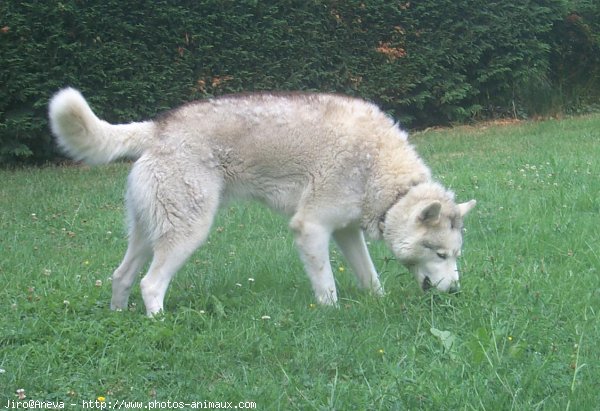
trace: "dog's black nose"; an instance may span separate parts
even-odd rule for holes
[[[431,287],[432,289],[432,284],[429,278],[430,277],[425,277],[422,283],[422,287],[423,291],[428,291]]]
[[[448,289],[448,293],[453,294],[459,293],[460,291],[460,284],[456,282]]]

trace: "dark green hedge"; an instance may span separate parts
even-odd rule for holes
[[[51,158],[55,153],[46,121],[46,104],[52,93],[69,84],[82,90],[100,116],[110,121],[129,121],[148,117],[189,100],[238,91],[306,89],[347,93],[374,100],[411,128],[502,115],[526,115],[546,109],[547,94],[560,89],[559,98],[575,85],[598,91],[598,78],[589,77],[590,72],[598,73],[598,10],[597,1],[527,0],[520,2],[490,2],[482,0],[372,1],[292,1],[225,0],[167,1],[65,0],[58,2],[8,0],[0,3],[0,162],[27,158],[35,160]],[[576,66],[565,62],[577,58]]]
[[[554,27],[551,42],[552,47],[550,58],[551,65],[550,82],[554,99],[567,111],[586,111],[591,107],[597,110],[600,109],[600,0],[575,0],[571,5],[567,13]]]

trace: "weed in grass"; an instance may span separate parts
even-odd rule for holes
[[[337,310],[315,306],[310,287],[283,219],[254,204],[236,204],[222,211],[207,244],[199,249],[175,278],[166,299],[167,313],[158,321],[145,318],[138,287],[133,293],[128,311],[110,312],[110,276],[126,248],[122,202],[128,163],[96,168],[70,167],[0,171],[0,313],[0,404],[19,400],[19,394],[35,400],[59,400],[80,407],[83,400],[180,401],[256,401],[257,409],[482,410],[596,410],[600,401],[598,382],[600,349],[600,265],[598,222],[600,211],[600,116],[504,126],[490,125],[431,131],[413,136],[413,141],[442,181],[457,192],[457,198],[477,198],[478,206],[466,224],[464,255],[461,261],[462,290],[458,295],[423,294],[381,243],[369,245],[388,294],[379,299],[359,291],[340,254],[331,253],[341,299]]]

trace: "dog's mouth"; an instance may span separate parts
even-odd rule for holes
[[[423,291],[426,292],[434,287],[429,277],[426,276],[423,281],[421,285]],[[448,288],[447,292],[450,294],[458,294],[460,291],[460,285],[457,283],[453,284],[452,285],[452,286]]]
[[[433,286],[430,279],[426,276],[423,281],[421,286],[423,291],[427,291],[433,287]]]

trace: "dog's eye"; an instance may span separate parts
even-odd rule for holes
[[[438,252],[436,253],[439,258],[443,260],[447,259],[448,255],[446,253],[440,252]]]

